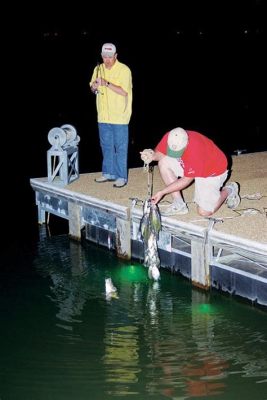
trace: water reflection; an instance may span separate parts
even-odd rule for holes
[[[105,373],[105,379],[107,384],[113,383],[114,385],[108,391],[109,394],[118,395],[120,396],[127,393],[128,391],[124,385],[134,384],[138,382],[138,375],[141,370],[139,363],[139,353],[140,355],[138,328],[135,326],[132,325],[128,326],[121,326],[109,328],[107,326],[104,337],[105,351],[103,362]],[[130,389],[131,394],[138,393],[132,389]]]
[[[196,347],[194,352],[188,361],[184,366],[182,372],[186,379],[186,394],[193,397],[200,396],[213,396],[221,394],[225,391],[226,384],[224,379],[227,375],[227,371],[229,367],[229,363],[225,360],[221,354],[213,350],[214,332],[214,325],[216,317],[216,309],[211,306],[207,301],[207,294],[193,290],[192,295],[192,339]]]
[[[229,392],[233,398],[240,398],[240,384],[242,384],[242,398],[246,400],[256,393],[266,389],[267,363],[265,355],[267,351],[267,318],[266,314],[211,293],[193,289],[190,283],[185,282],[163,270],[160,281],[152,282],[147,277],[147,269],[140,264],[121,261],[106,250],[90,244],[79,244],[68,239],[58,237],[40,240],[35,266],[39,274],[49,282],[46,297],[56,308],[51,310],[56,318],[55,326],[62,331],[58,333],[66,345],[66,339],[72,347],[72,353],[68,355],[68,348],[64,349],[66,360],[73,352],[83,355],[76,367],[79,379],[74,374],[71,379],[73,387],[79,388],[80,379],[85,386],[89,385],[96,398],[124,398],[128,396],[177,399],[204,398],[220,396],[220,399],[229,399]],[[118,297],[106,300],[105,281],[106,277],[111,277],[117,290]],[[49,319],[53,320],[53,315],[49,315]]]
[[[58,309],[56,316],[60,321],[57,325],[67,330],[72,330],[72,322],[81,323],[83,319],[80,318],[85,303],[89,296],[85,282],[88,272],[85,259],[82,256],[82,249],[80,244],[70,241],[68,250],[64,247],[60,249],[60,241],[56,249],[49,247],[50,241],[40,242],[39,250],[41,255],[45,253],[46,258],[43,263],[38,263],[37,268],[43,276],[49,276],[51,283],[49,287],[50,289],[49,299],[57,305]],[[45,249],[42,247],[44,243]]]

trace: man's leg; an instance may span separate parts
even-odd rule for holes
[[[166,156],[159,161],[158,164],[161,177],[165,185],[167,186],[169,185],[184,175],[183,169],[180,163],[177,159]],[[180,191],[175,192],[171,193],[173,199],[173,203],[164,210],[162,206],[160,209],[162,215],[164,216],[179,215],[183,215],[188,213],[188,208],[186,204],[183,199],[182,195]]]
[[[114,153],[114,146],[113,133],[112,124],[98,123],[99,128],[99,132],[100,144],[102,151],[103,160],[102,161],[102,172],[103,176],[114,181],[116,178],[114,170],[114,159],[113,161]]]

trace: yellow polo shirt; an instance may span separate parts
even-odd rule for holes
[[[130,120],[132,112],[132,76],[131,71],[128,66],[116,60],[114,64],[110,70],[106,69],[104,63],[97,67],[95,67],[90,84],[98,77],[101,77],[110,82],[123,88],[128,94],[128,96],[123,96],[116,93],[106,86],[99,86],[99,93],[96,97],[96,103],[98,119],[98,123],[124,124],[128,124]]]

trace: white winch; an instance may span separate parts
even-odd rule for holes
[[[48,182],[56,181],[56,183],[62,183],[66,185],[79,178],[78,151],[78,144],[80,140],[76,130],[72,125],[65,124],[60,127],[56,127],[51,129],[48,134],[48,140],[52,147],[47,152],[47,160]]]

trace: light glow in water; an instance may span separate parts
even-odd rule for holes
[[[116,274],[116,278],[123,282],[144,282],[148,280],[147,269],[147,268],[140,264],[131,264],[129,265],[123,265],[117,270]]]

